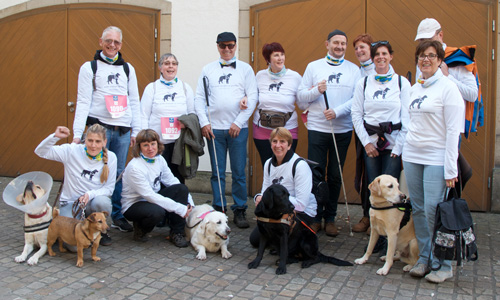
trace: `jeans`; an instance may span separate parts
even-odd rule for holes
[[[427,264],[428,260],[431,255],[431,240],[434,230],[435,214],[438,203],[443,201],[446,188],[446,183],[444,177],[444,166],[434,166],[412,163],[403,161],[408,188],[412,205],[412,212],[415,228],[415,232],[419,249],[419,256],[418,263]],[[444,261],[441,267],[442,272],[451,270],[451,261]],[[438,260],[432,257],[432,266],[437,266]]]
[[[126,163],[129,149],[130,145],[130,131],[125,134],[121,135],[119,130],[107,129],[106,133],[107,143],[106,147],[116,155],[117,159],[117,171],[116,178],[120,175],[125,168]],[[114,221],[125,217],[121,214],[121,202],[122,180],[116,182],[115,187],[111,198],[112,206],[112,210],[111,217]]]
[[[257,139],[254,138],[254,143],[261,159],[262,167],[264,167],[265,162],[270,158],[271,158],[273,153],[271,147],[270,141],[269,140],[265,140]],[[292,147],[291,149],[295,152],[298,144],[298,140],[293,138],[292,143]]]
[[[213,130],[215,137],[215,145],[217,157],[217,161],[220,177],[221,190],[224,204],[221,203],[221,194],[219,190],[217,175],[217,171],[212,140],[207,140],[208,148],[210,156],[212,172],[211,179],[211,184],[213,195],[213,205],[221,207],[227,205],[224,190],[225,192],[225,176],[227,151],[229,155],[232,177],[232,196],[235,204],[231,206],[231,210],[246,210],[247,206],[246,203],[247,199],[246,178],[245,170],[247,155],[247,150],[248,128],[242,128],[238,136],[235,138],[230,137],[229,130]]]
[[[327,182],[329,190],[329,199],[322,205],[318,205],[318,210],[314,221],[320,224],[323,218],[327,223],[334,222],[337,212],[337,205],[340,192],[342,186],[341,175],[338,162],[332,135],[331,133],[324,133],[312,130],[308,130],[308,158],[313,161],[318,162],[320,166],[326,166]],[[335,138],[341,165],[343,169],[347,154],[347,153],[352,136],[352,131],[344,133],[339,133],[335,134]]]
[[[102,212],[104,211],[110,214],[112,209],[111,201],[109,197],[103,196],[98,196],[88,202],[85,208],[85,217],[87,217],[94,212]],[[73,218],[72,209],[74,202],[66,202],[65,201],[66,205],[60,205],[60,215],[63,216]],[[81,219],[80,215],[77,219]]]
[[[124,214],[127,219],[136,223],[143,232],[146,233],[151,232],[157,224],[164,220],[165,216],[168,220],[168,223],[171,229],[171,234],[180,233],[184,233],[185,222],[184,218],[172,212],[169,212],[156,204],[145,201],[140,201],[135,203],[126,210]],[[177,184],[162,189],[158,193],[175,201],[176,202],[186,205],[188,204],[188,188],[183,184]]]
[[[363,153],[364,157],[366,174],[367,174],[367,183],[369,184],[378,176],[383,174],[387,174],[393,176],[399,181],[401,170],[401,159],[399,156],[392,159],[391,154],[392,150],[379,151],[379,157],[368,157],[365,150]]]

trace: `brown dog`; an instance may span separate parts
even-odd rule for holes
[[[102,260],[96,255],[101,237],[101,232],[106,234],[108,227],[106,222],[107,212],[95,212],[82,221],[72,218],[61,216],[59,214],[59,210],[55,208],[53,210],[53,220],[48,230],[47,243],[49,256],[55,256],[52,246],[59,237],[59,248],[60,252],[67,252],[63,247],[63,242],[77,247],[77,267],[83,267],[83,249],[85,248],[92,247],[91,252],[93,262]]]
[[[400,259],[407,264],[403,269],[406,273],[415,265],[418,259],[419,251],[415,233],[413,220],[410,213],[408,222],[400,229],[401,222],[404,218],[405,212],[399,209],[397,205],[401,203],[405,196],[399,190],[399,185],[396,179],[389,175],[380,175],[369,186],[371,194],[370,199],[371,206],[370,211],[371,234],[368,246],[366,252],[363,257],[355,260],[355,264],[364,264],[370,256],[380,235],[387,236],[388,241],[387,252],[386,256],[381,258],[385,263],[383,267],[375,272],[379,275],[387,275],[393,263],[394,259]]]

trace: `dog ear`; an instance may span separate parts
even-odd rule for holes
[[[199,226],[200,226],[200,230],[203,231],[204,236],[206,232],[206,221],[202,221]]]
[[[380,182],[380,178],[378,176],[368,187],[372,194],[379,196],[381,196]]]
[[[97,221],[96,220],[95,213],[92,213],[88,218],[87,216],[87,220],[93,223]]]
[[[107,217],[109,216],[109,213],[105,211],[102,211],[102,212],[106,218]]]
[[[16,201],[22,204],[26,204],[25,203],[23,199],[23,194],[21,194],[16,197]]]

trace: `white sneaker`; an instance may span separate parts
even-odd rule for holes
[[[453,276],[453,271],[451,270],[447,271],[433,271],[427,275],[425,277],[426,280],[433,283],[441,283],[448,279],[452,278]]]

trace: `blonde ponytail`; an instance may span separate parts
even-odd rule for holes
[[[107,182],[109,173],[108,160],[108,151],[106,147],[103,147],[103,155],[102,160],[104,164],[101,175],[100,179],[101,183]]]

